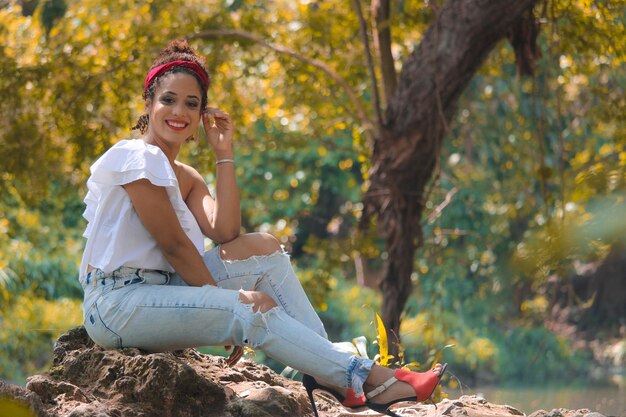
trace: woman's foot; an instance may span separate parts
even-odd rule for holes
[[[303,375],[303,384],[307,392],[315,417],[319,417],[317,411],[312,391],[319,389],[324,390],[332,395],[344,406],[353,409],[359,409],[364,406],[391,416],[397,416],[388,407],[397,402],[404,401],[423,401],[429,399],[445,371],[447,365],[436,364],[430,371],[419,373],[399,369],[393,370],[376,365],[372,367],[363,389],[367,392],[367,399],[363,393],[358,398],[353,391],[337,387],[331,388],[321,384],[309,375]]]
[[[419,373],[415,372],[410,373],[410,377],[412,384],[399,380],[393,381],[383,390],[379,389],[392,378],[396,377],[396,370],[374,365],[365,383],[364,388],[369,402],[377,404],[386,404],[402,398],[406,398],[417,397],[418,401],[422,401],[429,398],[437,384],[443,372],[444,366],[438,363],[431,370]]]
[[[320,389],[330,394],[345,407],[353,409],[363,407],[366,401],[364,392],[360,395],[358,397],[353,389],[335,386],[324,382],[320,382],[309,375],[303,375],[303,384],[307,390],[311,392],[316,389]]]

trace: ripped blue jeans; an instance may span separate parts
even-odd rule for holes
[[[322,323],[311,305],[294,272],[288,254],[279,252],[265,256],[254,256],[244,260],[228,261],[220,258],[219,247],[205,252],[204,261],[218,286],[190,287],[177,274],[160,271],[123,267],[111,273],[93,269],[81,282],[85,292],[83,305],[85,326],[90,337],[99,345],[106,348],[134,347],[150,351],[163,351],[202,346],[238,345],[263,350],[266,354],[282,363],[333,385],[352,388],[359,394],[373,364],[372,360],[358,357],[331,343],[328,339]],[[253,312],[252,305],[241,303],[239,296],[239,290],[264,292],[273,298],[278,305],[264,313]]]

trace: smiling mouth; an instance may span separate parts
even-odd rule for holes
[[[188,125],[187,123],[172,121],[166,121],[166,124],[171,128],[175,130],[181,130],[185,129]]]

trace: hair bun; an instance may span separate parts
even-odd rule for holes
[[[160,53],[161,56],[175,54],[186,54],[195,55],[195,51],[189,44],[186,39],[173,39]]]
[[[160,51],[158,56],[153,62],[151,68],[164,64],[171,61],[180,60],[188,61],[197,63],[204,71],[208,75],[206,68],[206,61],[204,57],[198,54],[196,50],[190,45],[186,39],[174,39],[169,42],[167,46]]]

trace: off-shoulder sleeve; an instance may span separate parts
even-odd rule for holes
[[[122,140],[112,147],[91,166],[91,176],[90,181],[97,184],[108,185],[123,185],[141,179],[146,179],[156,186],[177,187],[177,180],[174,172],[168,160],[158,147],[149,145],[141,140]]]
[[[87,182],[88,192],[84,200],[86,208],[82,216],[89,222],[82,236],[89,237],[94,226],[94,222],[99,216],[98,211],[102,209],[102,202],[111,191],[119,186],[141,179],[148,179],[153,185],[165,187],[169,198],[182,226],[185,231],[189,231],[191,219],[186,214],[186,207],[179,190],[177,178],[169,161],[160,148],[147,144],[142,140],[136,139],[132,140],[123,140],[114,145],[91,166],[91,175]],[[100,217],[107,214],[102,213]]]

